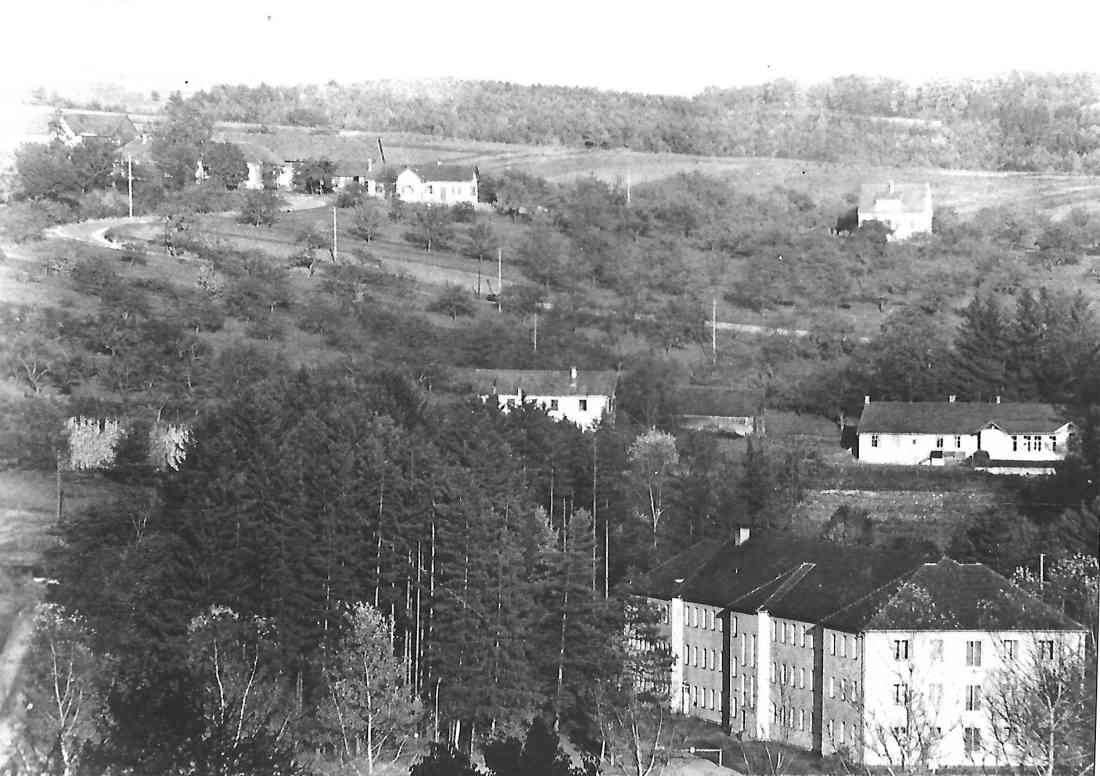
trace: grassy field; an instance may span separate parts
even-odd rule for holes
[[[1016,205],[1063,215],[1073,206],[1095,207],[1100,197],[1100,177],[1052,174],[889,167],[758,157],[720,157],[631,151],[626,149],[594,150],[564,146],[493,143],[404,133],[351,132],[318,134],[280,127],[269,134],[249,133],[243,124],[219,130],[219,137],[278,148],[303,147],[340,159],[352,151],[360,158],[377,158],[376,138],[381,137],[389,165],[419,164],[436,161],[477,164],[483,173],[493,174],[512,168],[560,182],[591,176],[611,183],[638,184],[679,173],[695,171],[724,178],[749,191],[765,191],[780,185],[804,191],[820,203],[841,203],[857,194],[860,183],[888,180],[931,183],[936,204],[967,214],[992,205]]]

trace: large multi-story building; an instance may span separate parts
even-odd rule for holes
[[[817,541],[743,535],[729,544],[702,543],[668,562],[643,579],[637,590],[662,611],[660,637],[668,640],[674,659],[670,679],[672,709],[720,724],[732,734],[747,738],[780,741],[825,755],[839,754],[867,766],[899,764],[919,741],[922,757],[935,766],[1003,765],[1012,756],[989,745],[997,736],[982,698],[991,696],[999,674],[1045,656],[1083,655],[1085,629],[981,564],[962,564],[946,558],[935,560],[908,549],[888,550],[848,547]]]

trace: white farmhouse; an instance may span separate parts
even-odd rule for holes
[[[532,404],[544,409],[551,418],[570,421],[583,429],[591,429],[606,417],[613,420],[615,391],[619,374],[613,371],[589,371],[581,373],[575,366],[568,371],[541,370],[477,369],[472,371],[472,381],[482,402],[495,397],[498,407],[504,412],[526,404]]]
[[[857,428],[858,440],[856,454],[860,461],[877,464],[910,465],[943,465],[968,461],[974,466],[993,473],[1044,474],[1053,472],[1055,465],[1065,458],[1073,426],[1051,405],[1036,403],[999,402],[991,403],[956,402],[951,396],[948,402],[871,402],[867,399]]]
[[[904,240],[916,234],[932,232],[933,207],[930,184],[895,184],[890,180],[887,184],[865,184],[861,185],[858,209],[858,225],[862,226],[868,222],[879,222],[891,230],[890,240]]]
[[[453,205],[463,203],[476,205],[478,201],[479,173],[477,166],[436,163],[414,167],[407,167],[397,175],[395,186],[395,195],[404,202],[420,204],[432,204]]]
[[[674,659],[667,678],[654,678],[668,690],[672,710],[720,724],[731,736],[780,742],[825,755],[842,754],[850,764],[899,767],[903,758],[899,748],[920,742],[926,767],[1017,765],[1018,757],[1000,747],[989,712],[1002,671],[1025,671],[1034,660],[1084,660],[1085,629],[982,564],[961,564],[946,558],[933,562],[913,548],[878,549],[772,535],[747,538],[743,529],[729,543],[700,542],[637,581],[634,589],[660,611],[659,646],[635,637],[634,649],[669,648]]]

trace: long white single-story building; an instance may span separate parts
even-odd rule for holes
[[[591,429],[606,417],[613,419],[615,392],[618,379],[618,372],[606,370],[580,372],[575,366],[568,371],[546,370],[476,369],[471,371],[471,380],[478,395],[484,402],[495,396],[498,408],[504,412],[526,404],[533,404],[545,410],[555,420],[568,420],[583,429]]]
[[[872,402],[867,398],[858,426],[857,459],[868,463],[903,465],[944,465],[967,462],[978,468],[997,473],[1040,474],[1051,473],[1057,463],[1065,458],[1073,425],[1050,404],[1011,402],[956,402],[952,396],[947,402]]]

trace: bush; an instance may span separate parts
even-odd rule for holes
[[[284,202],[274,192],[266,191],[249,191],[243,194],[243,200],[238,218],[238,222],[255,226],[271,226],[276,222],[280,208]]]
[[[56,466],[56,453],[65,445],[62,432],[64,419],[68,414],[64,404],[42,397],[30,397],[17,400],[5,400],[0,403],[0,457],[0,467],[51,470]]]
[[[340,189],[335,202],[337,207],[343,209],[357,206],[363,198],[363,187],[355,181]]]
[[[472,203],[465,202],[454,205],[451,209],[451,219],[456,223],[473,223],[476,219],[476,209]]]
[[[110,288],[116,288],[120,282],[120,277],[109,262],[105,258],[98,256],[92,256],[81,260],[73,266],[71,273],[73,283],[81,292],[99,294]]]
[[[8,236],[16,243],[22,243],[33,240],[41,239],[43,230],[51,226],[76,220],[77,213],[71,206],[55,201],[42,200],[18,202],[0,208],[0,231]]]
[[[83,220],[127,216],[129,211],[128,197],[123,193],[113,190],[94,190],[82,195],[78,202],[79,219]]]

